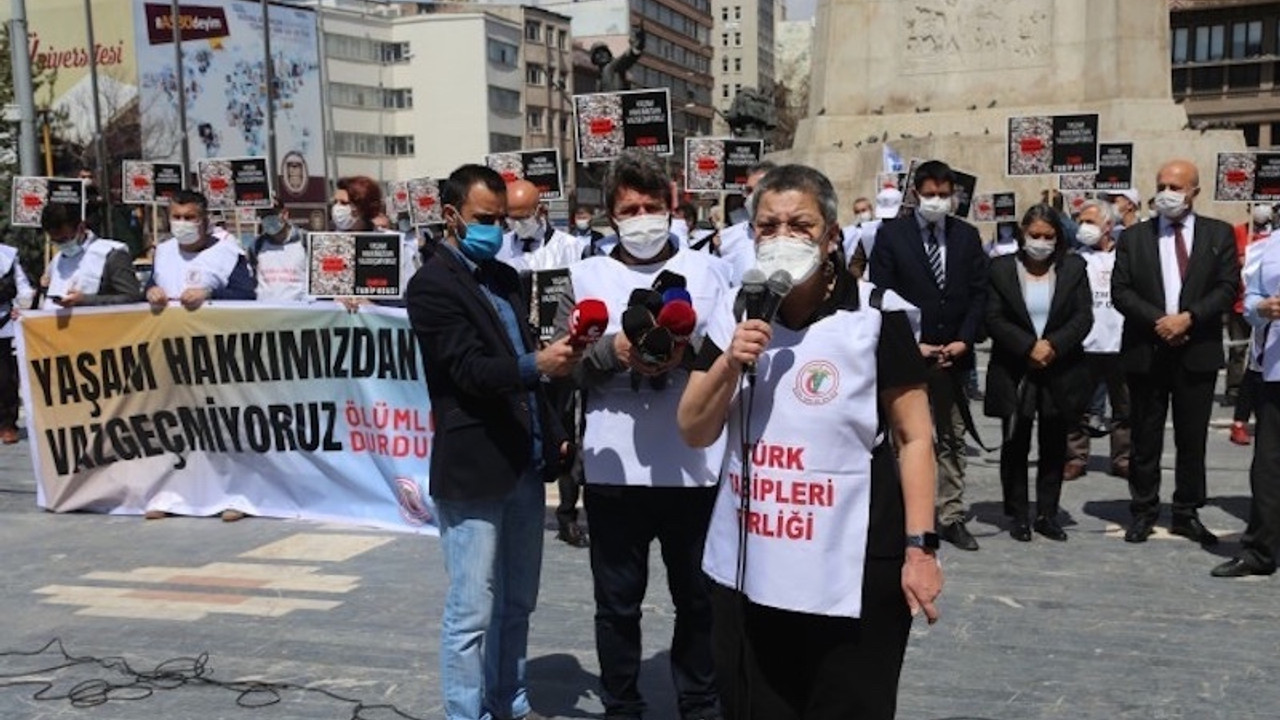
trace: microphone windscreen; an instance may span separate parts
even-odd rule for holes
[[[594,342],[599,339],[607,328],[609,318],[607,306],[601,300],[588,298],[580,301],[575,305],[570,319],[569,342],[576,346],[584,346]]]
[[[668,361],[674,349],[675,342],[670,330],[665,327],[658,326],[650,329],[643,334],[638,345],[641,360],[647,364],[658,365]]]
[[[668,328],[676,343],[687,343],[696,326],[697,320],[696,312],[690,303],[682,300],[673,300],[665,305],[656,319],[657,327]]]
[[[785,297],[790,291],[794,285],[794,281],[790,273],[785,270],[778,270],[768,277],[767,284],[769,290],[779,296],[779,298]]]
[[[647,308],[651,314],[656,316],[660,311],[663,304],[663,299],[661,293],[649,288],[638,288],[633,290],[629,298],[627,306],[632,307],[641,306]]]
[[[624,334],[632,344],[638,344],[644,333],[654,327],[655,323],[653,314],[643,305],[629,307],[622,315],[621,323]]]
[[[767,278],[763,271],[757,267],[753,267],[744,272],[741,283],[744,287],[749,286],[763,286],[767,283]]]
[[[669,270],[664,270],[660,272],[653,285],[653,289],[659,293],[662,293],[671,288],[683,288],[687,287],[687,279],[682,275]]]
[[[692,298],[689,292],[684,288],[671,288],[662,293],[663,306],[675,300],[681,300],[692,305]]]

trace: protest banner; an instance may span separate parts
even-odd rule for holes
[[[640,90],[572,96],[577,157],[579,162],[601,162],[613,160],[625,149],[640,148],[661,155],[673,155],[673,147],[669,90]]]
[[[740,192],[745,188],[751,169],[760,163],[764,152],[763,140],[720,138],[685,138],[685,190],[692,192]]]
[[[541,201],[563,199],[563,184],[559,149],[540,149],[503,153],[496,153],[485,156],[486,165],[501,174],[505,182],[510,183],[520,179],[528,180],[538,187]]]
[[[307,252],[307,293],[309,297],[320,299],[344,297],[386,298],[402,295],[402,283],[408,280],[400,277],[402,243],[399,234],[378,232],[345,233],[341,232],[308,233]]]
[[[45,206],[52,204],[67,205],[77,208],[80,219],[85,218],[86,202],[86,192],[85,181],[80,179],[25,176],[14,176],[12,184],[12,201],[10,219],[10,225],[17,227],[41,227],[41,220]]]
[[[1098,138],[1099,116],[1095,114],[1009,117],[1007,131],[1007,154],[1006,175],[1021,176],[1056,174],[1096,173],[1098,169]]]

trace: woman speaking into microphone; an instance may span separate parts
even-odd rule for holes
[[[841,256],[836,194],[828,178],[812,168],[792,164],[772,170],[757,185],[751,206],[758,272],[746,277],[739,301],[708,320],[708,333],[679,406],[678,421],[683,438],[694,447],[709,445],[727,430],[727,449],[702,564],[712,588],[717,676],[726,717],[741,720],[891,718],[895,715],[898,681],[912,618],[922,612],[932,624],[939,616],[934,604],[943,584],[934,531],[935,472],[925,366],[907,313],[915,310],[899,297],[856,280]]]

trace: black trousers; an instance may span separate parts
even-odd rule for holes
[[[19,412],[19,370],[17,361],[14,351],[14,342],[12,338],[0,338],[0,428],[16,428]]]
[[[863,610],[861,619],[831,617],[785,611],[748,602],[734,590],[711,581],[715,623],[716,665],[725,720],[889,720],[895,716],[899,678],[912,620],[901,587],[902,559],[873,559],[866,561],[863,594]]]
[[[1250,471],[1251,500],[1248,524],[1242,539],[1242,551],[1258,564],[1274,566],[1276,562],[1276,551],[1280,541],[1280,382],[1260,382],[1255,386],[1257,403],[1256,445]]]
[[[1256,408],[1259,401],[1258,396],[1262,391],[1262,377],[1260,372],[1246,369],[1238,389],[1238,393],[1235,402],[1233,414],[1233,421],[1244,423],[1248,423]]]
[[[670,653],[671,670],[682,717],[690,718],[716,708],[717,698],[711,637],[712,615],[707,581],[701,570],[703,547],[717,488],[663,488],[586,485],[583,499],[591,524],[590,556],[596,605],[595,628],[605,718],[640,718],[646,707],[637,685],[641,662],[641,606],[647,588],[650,547],[655,538],[659,542],[675,613],[675,624]]]
[[[1028,461],[1033,425],[1036,429],[1039,455],[1036,476],[1036,517],[1055,518],[1058,513],[1067,453],[1066,446],[1069,424],[1065,418],[1041,416],[1037,418],[1020,417],[1013,420],[1003,419],[1002,424],[1005,439],[1000,451],[1000,474],[1005,514],[1019,521],[1027,521],[1029,508],[1028,485]]]
[[[1194,517],[1206,498],[1206,451],[1208,424],[1212,410],[1216,373],[1189,372],[1172,360],[1156,361],[1149,373],[1128,375],[1131,405],[1132,446],[1129,484],[1131,498],[1130,509],[1134,518],[1155,518],[1159,512],[1159,495],[1165,424],[1171,404],[1172,408],[1176,454],[1175,471],[1175,488],[1172,500],[1172,510],[1175,517]]]

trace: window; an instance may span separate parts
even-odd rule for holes
[[[520,110],[520,92],[490,85],[488,91],[489,111],[499,113],[518,114]]]
[[[729,46],[729,33],[722,33],[722,46],[727,47]]]
[[[561,114],[559,117],[559,130],[562,137],[569,135],[569,118],[568,114]]]
[[[548,26],[545,34],[546,40],[546,46],[549,48],[553,47],[555,43],[555,33],[552,27]]]
[[[381,43],[381,61],[385,64],[393,64],[407,62],[411,57],[408,42],[402,42],[398,43]]]
[[[722,87],[722,98],[727,99],[730,97],[730,89],[728,84],[724,84]]]
[[[742,60],[739,56],[734,59],[734,72],[742,72]]]
[[[526,114],[527,118],[527,125],[529,130],[535,134],[541,134],[544,132],[543,113],[542,109],[529,109]]]
[[[729,57],[725,55],[722,59],[722,72],[728,72],[729,68]]]
[[[729,17],[729,8],[726,6],[722,8],[721,13],[721,17],[722,21],[728,21]]]
[[[1194,59],[1197,62],[1204,62],[1208,60],[1209,40],[1209,28],[1205,26],[1196,27]]]
[[[1171,39],[1172,63],[1176,65],[1186,63],[1188,59],[1189,28],[1177,28],[1173,30]]]
[[[542,37],[541,24],[536,21],[526,21],[525,26],[525,39],[532,42],[540,42]]]
[[[521,150],[523,145],[522,138],[518,136],[514,136],[497,133],[490,133],[489,137],[490,153],[508,152]]]
[[[390,64],[406,62],[412,58],[408,42],[395,43],[378,41],[372,38],[325,34],[325,51],[327,56],[344,60],[359,62]]]
[[[377,109],[408,109],[413,107],[412,89],[381,88],[370,86],[334,82],[329,84],[329,100],[334,106]]]
[[[558,39],[557,44],[559,50],[566,50],[568,42],[568,33],[566,30],[560,29],[557,34]]]
[[[518,65],[518,58],[519,48],[515,45],[490,38],[487,42],[487,55],[489,62],[504,67],[513,68]]]
[[[1262,54],[1262,25],[1261,21],[1233,23],[1232,30],[1231,59],[1241,59],[1255,57]]]
[[[335,153],[343,155],[379,156],[401,157],[414,155],[414,136],[388,136],[366,133],[345,132],[337,131],[333,135]]]
[[[1210,28],[1210,39],[1209,60],[1222,60],[1225,55],[1225,25],[1215,25]]]
[[[741,20],[741,6],[734,6],[733,11],[733,16],[735,20]]]
[[[541,86],[545,81],[545,72],[542,65],[533,63],[528,63],[526,67],[526,81],[528,85]]]
[[[742,44],[742,39],[741,32],[734,32],[734,45],[740,47]]]

